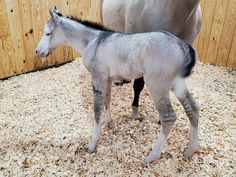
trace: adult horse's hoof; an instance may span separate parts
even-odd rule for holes
[[[142,122],[144,118],[142,116],[138,115],[131,114],[131,119],[136,120]]]
[[[135,120],[142,121],[143,119],[143,118],[138,112],[138,107],[134,106],[132,106],[132,111],[131,118]]]
[[[131,80],[116,80],[118,81],[114,81],[114,84],[117,86],[121,86],[125,84],[127,84],[131,82]]]

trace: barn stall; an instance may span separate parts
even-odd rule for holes
[[[235,14],[236,0],[201,1],[203,12],[203,24],[202,31],[195,44],[199,53],[199,60],[193,74],[188,80],[189,89],[201,106],[200,121],[200,148],[191,160],[184,159],[182,153],[187,146],[188,141],[189,125],[187,118],[175,97],[171,95],[178,119],[171,133],[161,158],[150,164],[144,165],[143,160],[150,150],[154,139],[158,136],[160,129],[158,123],[158,115],[146,89],[141,96],[141,113],[144,118],[142,122],[130,120],[131,109],[130,105],[133,97],[132,84],[119,87],[113,86],[111,108],[113,121],[109,127],[103,127],[98,148],[96,154],[88,154],[85,149],[91,134],[93,126],[93,96],[90,82],[91,76],[83,66],[78,54],[68,47],[63,47],[59,49],[46,59],[39,59],[34,56],[34,50],[42,33],[44,23],[49,18],[47,11],[41,10],[55,5],[66,14],[72,14],[82,18],[100,21],[100,1],[47,1],[20,1],[6,0],[0,2],[0,28],[1,48],[0,73],[2,78],[7,78],[14,75],[57,65],[76,59],[72,62],[63,66],[21,75],[0,81],[0,175],[7,176],[122,176],[236,176],[236,142],[235,137],[236,131],[236,73],[234,69],[236,65]]]

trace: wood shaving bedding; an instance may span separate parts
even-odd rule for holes
[[[236,74],[235,70],[198,63],[194,70],[194,74],[187,80],[189,89],[201,107],[199,132],[200,148],[191,160],[185,160],[182,154],[188,143],[189,123],[181,105],[173,95],[171,99],[178,118],[171,132],[164,151],[159,159],[148,165],[144,165],[144,158],[150,151],[153,142],[158,136],[160,129],[158,123],[158,115],[146,89],[141,93],[140,110],[144,119],[141,123],[130,119],[132,99],[133,95],[132,84],[128,84],[121,87],[112,86],[111,112],[113,121],[109,127],[102,127],[101,136],[96,153],[92,154],[87,153],[85,148],[92,134],[93,122],[93,99],[90,74],[83,66],[80,58],[73,62],[60,67],[39,72],[22,75],[0,82],[0,176],[236,176]]]

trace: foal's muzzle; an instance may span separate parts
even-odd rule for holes
[[[36,49],[36,51],[35,52],[38,57],[47,57],[52,53],[50,52],[41,52]]]

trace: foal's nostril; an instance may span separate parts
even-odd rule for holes
[[[38,53],[37,49],[36,51],[35,51],[37,55]]]

